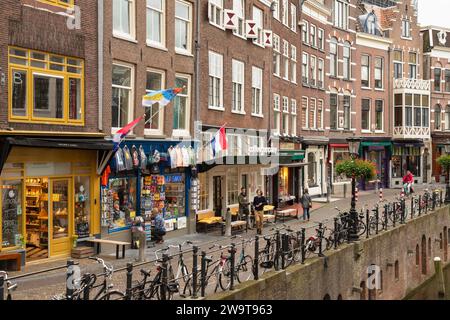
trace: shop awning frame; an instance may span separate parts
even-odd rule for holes
[[[217,166],[224,165],[232,166],[233,165],[270,165],[270,161],[261,161],[261,158],[264,159],[270,160],[272,156],[225,156],[220,158],[212,159],[210,161],[204,162],[197,164],[198,171],[199,173],[206,172]],[[256,163],[255,162],[254,158],[257,158]]]

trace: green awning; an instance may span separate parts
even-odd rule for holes
[[[306,152],[305,150],[280,150],[279,155],[280,159],[280,163],[288,163],[296,161],[300,161],[304,160]]]
[[[370,146],[379,147],[392,147],[392,142],[388,141],[363,141],[362,143],[361,141],[361,146],[364,147],[372,147]]]

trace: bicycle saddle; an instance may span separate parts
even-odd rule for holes
[[[212,261],[212,256],[205,256],[205,261],[210,262]]]
[[[140,270],[140,271],[143,276],[151,277],[150,276],[150,272],[147,271],[143,269]]]
[[[267,241],[271,240],[271,237],[269,236],[264,236],[263,239]]]

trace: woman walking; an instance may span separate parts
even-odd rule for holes
[[[312,201],[307,188],[306,190],[305,188],[304,193],[301,199],[301,203],[303,208],[303,218],[305,222],[307,218],[308,222],[310,219],[310,209],[312,206]]]
[[[262,192],[259,188],[256,193],[257,194],[254,198],[253,205],[255,209],[255,215],[257,230],[257,234],[260,235],[262,234],[262,230],[264,215],[264,206],[267,205],[267,201]]]

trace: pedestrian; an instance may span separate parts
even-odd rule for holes
[[[163,237],[166,233],[166,230],[164,224],[164,220],[162,215],[159,211],[158,208],[153,208],[152,213],[152,217],[154,220],[154,226],[155,224],[154,231],[154,238],[156,242],[156,244],[162,243],[164,242]]]
[[[310,210],[312,207],[312,202],[311,198],[309,194],[309,190],[305,188],[304,193],[301,199],[301,202],[303,210],[303,219],[305,222],[306,218],[309,222],[310,218]]]
[[[257,194],[254,198],[253,203],[254,209],[255,207],[255,215],[257,231],[257,234],[260,235],[262,234],[262,230],[264,215],[264,206],[267,205],[267,201],[263,194],[262,190],[258,189],[256,193]]]
[[[239,207],[239,213],[241,217],[245,217],[246,222],[249,229],[253,229],[250,227],[249,218],[249,207],[248,209],[249,204],[248,197],[246,192],[246,188],[242,187],[244,188],[241,188],[241,192],[238,197]]]

